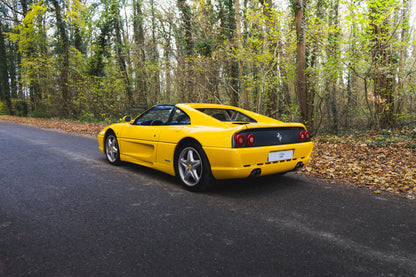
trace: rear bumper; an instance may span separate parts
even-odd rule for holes
[[[254,170],[262,172],[259,175],[267,175],[285,172],[294,170],[299,163],[308,164],[311,157],[313,146],[313,142],[306,142],[302,143],[291,144],[260,147],[236,148],[225,148],[203,147],[210,163],[213,176],[218,179],[247,178]],[[270,152],[285,151],[287,150],[293,150],[293,158],[285,160],[269,162],[268,157]]]

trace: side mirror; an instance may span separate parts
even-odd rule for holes
[[[124,116],[122,120],[123,122],[130,123],[131,121],[131,116]]]

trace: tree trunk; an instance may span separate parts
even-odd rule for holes
[[[295,16],[296,33],[297,37],[296,62],[296,71],[297,75],[296,84],[296,91],[297,95],[302,119],[303,123],[307,125],[310,129],[312,126],[312,118],[313,112],[310,98],[308,92],[308,85],[306,77],[306,56],[305,33],[304,12],[305,4],[303,0],[293,0],[293,4]]]
[[[329,92],[331,110],[332,126],[333,132],[338,135],[339,131],[339,118],[337,98],[337,83],[339,78],[338,65],[337,65],[339,58],[339,48],[338,44],[339,30],[338,32],[339,24],[339,20],[338,16],[339,12],[339,0],[333,0],[330,10],[329,21],[329,28],[335,27],[334,33],[330,33],[329,38],[329,46],[328,53],[333,62],[333,64],[336,66],[327,74],[332,77],[330,78],[331,86],[327,88],[329,88],[330,94]]]
[[[19,61],[19,57],[20,53],[18,53],[18,44],[9,41],[9,49],[11,50],[10,59],[9,75],[10,79],[10,95],[11,99],[17,99],[19,94],[19,84],[18,80],[19,76],[18,73],[18,69],[20,64]]]
[[[150,0],[151,5],[151,9],[152,35],[151,56],[151,61],[154,67],[153,73],[153,87],[154,95],[153,93],[154,98],[152,99],[159,99],[161,91],[160,78],[159,60],[159,56],[157,46],[157,39],[156,35],[157,29],[156,21],[155,6],[154,0]]]
[[[372,39],[374,45],[371,54],[374,67],[373,75],[374,89],[374,99],[376,115],[378,119],[378,128],[390,128],[394,126],[394,100],[393,93],[395,80],[394,79],[394,74],[392,66],[392,52],[389,40],[390,35],[389,32],[389,18],[387,17],[382,20],[378,19],[381,16],[387,12],[374,6],[371,10],[371,17],[372,21],[370,24]]]
[[[181,61],[184,68],[180,70],[184,73],[184,79],[180,89],[182,92],[181,98],[185,101],[193,101],[193,95],[194,85],[192,81],[193,77],[192,63],[191,59],[194,49],[194,44],[192,32],[193,28],[192,21],[192,16],[191,7],[187,4],[185,0],[177,0],[177,5],[182,14],[183,37],[179,38],[183,41],[178,43],[183,45],[183,55]]]
[[[242,56],[243,44],[241,32],[241,22],[240,9],[239,0],[234,0],[234,6],[236,22],[236,36],[237,42],[238,56],[239,78],[241,90],[241,96],[242,106],[245,110],[249,108],[248,96],[247,91],[245,87],[244,80],[244,75],[243,58]]]
[[[68,86],[69,70],[69,41],[67,33],[65,27],[65,23],[63,19],[62,20],[62,15],[61,8],[57,0],[52,0],[55,9],[57,25],[60,37],[60,45],[62,49],[62,64],[60,85],[61,89],[62,101],[62,108],[61,112],[65,115],[71,114],[70,107],[70,103],[71,99],[69,90]]]
[[[145,42],[143,22],[144,17],[142,7],[142,0],[134,0],[133,3],[134,13],[133,24],[134,38],[137,49],[137,55],[138,63],[136,66],[137,70],[136,71],[136,88],[138,97],[137,102],[139,110],[144,110],[148,108],[147,99],[146,68],[146,61]]]
[[[275,60],[279,58],[277,57],[273,56],[268,63],[269,73],[270,76],[266,77],[271,79],[271,82],[267,82],[270,84],[265,88],[266,95],[265,98],[265,112],[267,116],[272,116],[276,114],[278,107],[278,88],[277,84],[278,74],[278,64]],[[259,0],[263,7],[263,14],[266,16],[268,21],[273,21],[273,2],[270,0]],[[269,52],[274,53],[277,48],[277,43],[271,40],[268,37],[264,38],[270,40],[269,47]],[[267,24],[267,33],[270,33],[270,28]],[[276,51],[279,53],[279,50]]]
[[[407,57],[407,53],[408,49],[405,47],[401,47],[400,52],[398,59],[398,68],[397,79],[398,83],[397,84],[397,89],[400,96],[399,100],[395,106],[395,114],[402,114],[403,105],[404,103],[403,94],[405,85],[405,81],[403,77],[405,73],[405,69]],[[398,17],[405,21],[402,27],[400,37],[400,41],[404,46],[408,40],[409,34],[409,12],[411,9],[411,2],[407,0],[402,0],[403,4],[403,8],[401,9],[401,13]]]
[[[6,106],[10,113],[12,110],[10,98],[10,94],[9,77],[7,65],[7,58],[5,45],[5,41],[3,33],[3,26],[0,22],[0,77],[0,101],[5,102]]]
[[[133,104],[130,81],[128,73],[126,64],[126,60],[123,47],[124,43],[121,36],[122,30],[122,25],[120,21],[119,9],[116,2],[112,2],[111,11],[113,19],[115,33],[116,43],[116,51],[118,63],[120,70],[123,75],[125,82],[125,88],[128,100],[128,109],[129,111]]]
[[[221,26],[224,40],[232,45],[234,44],[236,29],[236,21],[234,4],[233,0],[219,0],[224,2],[224,8],[221,4],[220,8],[223,10],[220,10]],[[240,72],[239,68],[238,59],[237,59],[230,55],[226,62],[226,64],[228,79],[227,89],[230,100],[230,105],[234,106],[238,106],[239,98],[239,80]]]

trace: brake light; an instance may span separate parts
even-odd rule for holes
[[[234,137],[235,142],[237,145],[238,146],[242,146],[244,144],[245,140],[243,135],[241,134],[236,134]]]
[[[310,132],[308,131],[299,131],[299,133],[298,133],[300,141],[309,141],[310,139]]]
[[[299,131],[298,136],[299,134],[299,139],[302,141],[306,140],[305,139],[305,132],[303,131]]]
[[[248,145],[251,146],[255,143],[255,138],[254,134],[250,133],[246,135],[246,140]]]
[[[309,131],[305,131],[305,140],[308,140],[306,141],[310,140],[310,132]]]

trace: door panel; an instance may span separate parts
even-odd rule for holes
[[[156,162],[161,165],[167,166],[172,163],[173,158],[172,144],[177,143],[180,132],[181,134],[182,126],[190,124],[190,118],[182,111],[176,108],[172,105],[157,105],[145,112],[135,119],[133,123],[126,126],[123,130],[119,137],[120,153],[125,156],[129,161],[133,160],[141,164],[146,163],[147,166],[152,166]],[[168,148],[162,146],[158,153],[158,145],[159,141]],[[162,133],[164,137],[160,137]]]
[[[126,155],[136,160],[150,163],[154,163],[156,158],[156,146],[162,126],[152,126],[134,125],[130,125],[125,128],[120,136],[120,152],[124,155]]]
[[[128,125],[120,136],[121,145],[120,146],[120,151],[121,155],[128,156],[128,160],[133,160],[141,164],[146,163],[147,166],[151,166],[156,160],[156,155],[157,143],[161,129],[168,121],[172,112],[176,108],[172,105],[156,105],[136,118],[133,123]]]

